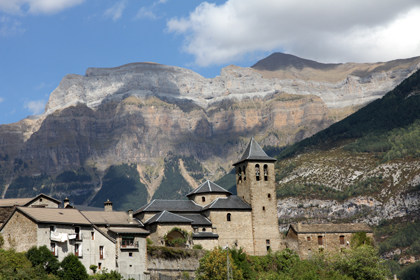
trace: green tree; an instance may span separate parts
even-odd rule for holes
[[[358,233],[353,233],[351,240],[351,246],[352,248],[356,248],[363,245],[372,246],[374,245],[373,240],[373,239],[367,236],[366,233],[367,232],[356,232]]]
[[[32,264],[34,267],[39,266],[40,266],[47,272],[45,273],[57,275],[60,267],[60,265],[58,261],[53,255],[49,249],[48,249],[45,245],[38,248],[35,246],[29,249],[25,254],[28,259]]]
[[[199,262],[199,266],[196,272],[197,280],[223,280],[227,279],[227,252],[218,246],[211,251],[207,252],[203,258]],[[241,270],[237,267],[233,261],[231,254],[229,253],[230,262],[232,271],[232,279],[239,280],[244,279]]]
[[[44,280],[51,279],[49,280],[58,279],[53,275],[49,276],[42,267],[33,267],[30,261],[26,257],[24,253],[19,253],[13,250],[4,250],[0,249],[0,279],[15,280],[21,279],[26,280]]]
[[[378,251],[374,247],[365,245],[361,245],[350,250],[346,250],[342,253],[334,255],[331,260],[330,264],[332,269],[341,273],[342,274],[349,276],[356,280],[384,280],[390,277],[390,271],[383,264],[384,260],[379,257]]]
[[[60,272],[60,277],[64,280],[86,280],[89,278],[86,269],[80,261],[79,261],[78,257],[73,254],[70,254],[65,257],[61,263],[62,270]]]
[[[93,275],[89,276],[89,279],[94,280],[122,280],[123,278],[123,276],[119,273],[116,271],[111,270],[110,272],[105,268],[100,271],[101,272],[96,273]]]

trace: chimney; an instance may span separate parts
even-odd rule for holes
[[[111,212],[113,211],[112,204],[113,204],[109,199],[105,202],[104,203],[104,211],[107,212]]]
[[[133,222],[133,210],[131,209],[127,211],[128,213],[128,221],[131,225]]]
[[[69,205],[70,201],[67,197],[62,201],[64,202],[63,207],[64,208],[65,208]]]

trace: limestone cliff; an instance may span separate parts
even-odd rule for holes
[[[81,203],[93,203],[103,187],[105,178],[110,182],[108,167],[124,164],[135,164],[139,183],[147,190],[145,196],[150,200],[162,184],[169,184],[168,165],[172,155],[192,156],[200,168],[170,167],[184,177],[188,189],[196,185],[190,180],[217,179],[231,169],[231,164],[237,159],[249,138],[254,135],[262,145],[285,146],[310,136],[354,111],[358,107],[378,98],[420,67],[420,58],[391,62],[383,66],[344,64],[338,68],[353,68],[333,78],[319,79],[336,73],[329,68],[323,69],[318,64],[314,65],[298,58],[280,69],[246,68],[231,66],[223,68],[219,77],[207,79],[188,69],[151,63],[133,63],[114,68],[88,68],[85,76],[67,75],[52,93],[42,115],[30,117],[17,123],[0,126],[0,189],[3,196],[28,196],[28,192],[43,191],[58,197],[69,195],[78,196]],[[74,170],[73,177],[79,181],[68,184],[67,170]],[[78,180],[86,176],[85,172],[89,173],[89,182]],[[289,55],[284,55],[283,60],[291,59]],[[271,70],[273,77],[266,76]]]

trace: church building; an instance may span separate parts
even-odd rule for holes
[[[155,245],[190,246],[199,244],[205,249],[211,249],[217,246],[234,246],[241,247],[250,255],[265,255],[269,249],[275,251],[284,249],[278,226],[275,185],[275,177],[274,164],[276,159],[269,157],[262,149],[256,141],[252,138],[243,155],[239,161],[235,163],[237,195],[234,195],[225,189],[210,181],[205,182],[187,195],[188,200],[171,200],[155,199],[134,212],[134,217],[142,221],[146,228],[150,233],[149,237]]]

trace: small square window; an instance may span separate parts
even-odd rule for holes
[[[307,236],[307,241],[311,241],[311,237],[309,236]]]
[[[267,246],[268,245],[270,245],[270,240],[268,238],[266,241]]]
[[[133,253],[131,251],[129,254],[129,257],[132,257],[133,255]]]

